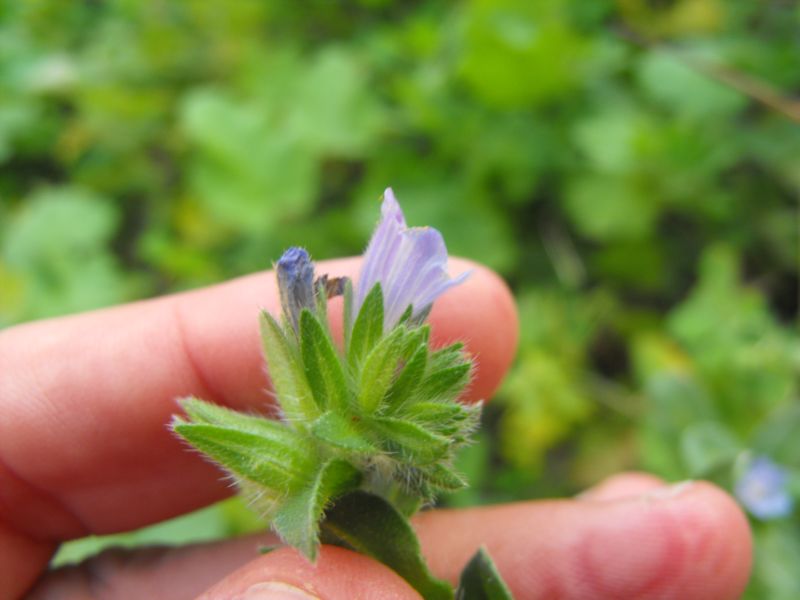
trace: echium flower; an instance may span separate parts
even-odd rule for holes
[[[759,456],[751,460],[742,476],[737,482],[735,488],[736,496],[749,512],[761,520],[770,520],[788,516],[793,511],[793,499],[788,489],[788,474],[786,470],[765,456]]]
[[[271,522],[274,529],[287,542],[313,558],[319,543],[319,523],[328,507],[347,494],[365,492],[382,498],[402,514],[410,514],[440,491],[462,488],[466,482],[452,467],[456,449],[467,443],[478,419],[480,407],[457,401],[472,375],[472,363],[458,344],[434,350],[429,347],[429,326],[423,322],[435,299],[467,276],[452,278],[447,274],[447,253],[441,234],[433,228],[409,228],[391,189],[385,190],[381,219],[367,249],[357,288],[341,280],[315,276],[313,263],[304,248],[290,247],[275,264],[283,317],[281,322],[265,311],[261,316],[261,330],[270,378],[278,408],[278,420],[240,413],[195,399],[181,401],[187,418],[175,417],[172,429],[229,471],[240,489]],[[343,348],[333,341],[328,323],[327,298],[344,293],[345,332]]]
[[[447,273],[447,251],[441,234],[435,229],[428,227],[407,228],[404,216],[391,188],[384,191],[381,220],[372,237],[365,253],[353,307],[354,314],[358,313],[368,294],[378,282],[382,288],[384,303],[384,328],[388,330],[397,323],[408,308],[412,307],[412,319],[423,320],[435,300],[448,289],[460,283],[469,275],[468,271],[453,279]]]

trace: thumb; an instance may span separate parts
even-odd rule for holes
[[[419,600],[420,595],[392,570],[370,558],[342,548],[331,546],[322,546],[317,560],[314,565],[292,548],[281,548],[255,559],[231,574],[200,596],[200,600],[409,600]]]

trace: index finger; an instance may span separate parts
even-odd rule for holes
[[[261,308],[276,312],[279,304],[273,276],[261,273],[205,289],[76,316],[25,325],[0,333],[0,412],[0,520],[33,539],[67,539],[91,533],[106,533],[134,528],[198,508],[231,493],[218,471],[175,439],[165,427],[176,409],[175,397],[194,395],[236,408],[255,409],[268,404],[267,388],[256,317]],[[472,397],[488,397],[509,365],[516,346],[517,325],[514,304],[504,284],[489,269],[453,259],[454,271],[475,269],[468,281],[439,299],[431,316],[434,344],[462,338],[477,361],[477,374],[471,391]],[[353,275],[358,268],[357,258],[319,264],[319,271],[335,275]]]

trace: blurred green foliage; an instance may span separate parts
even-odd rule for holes
[[[794,2],[731,0],[463,0],[307,2],[188,0],[179,2],[0,0],[0,326],[205,284],[267,267],[289,244],[305,244],[316,258],[360,252],[376,218],[377,198],[387,184],[395,187],[411,223],[437,226],[453,252],[487,263],[506,276],[521,303],[522,341],[517,362],[486,416],[487,428],[462,461],[474,488],[447,501],[455,504],[572,493],[621,468],[645,468],[670,479],[707,476],[730,489],[742,453],[764,453],[799,473],[798,200],[800,189],[800,132],[797,103],[800,10]],[[757,557],[750,598],[800,598],[798,516],[775,523],[756,523]],[[209,532],[242,530],[211,524]]]

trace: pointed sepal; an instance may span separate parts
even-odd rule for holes
[[[456,600],[513,600],[511,593],[484,547],[481,547],[466,566],[462,572],[456,594]]]
[[[347,359],[351,369],[356,370],[368,353],[383,336],[384,311],[382,290],[380,284],[376,284],[367,295],[354,321],[347,349]]]
[[[288,544],[296,548],[312,561],[316,560],[319,544],[319,523],[325,509],[337,496],[357,488],[361,479],[360,471],[344,460],[333,459],[322,464],[313,478],[287,498],[275,515],[272,525],[278,535]]]
[[[262,341],[270,378],[278,401],[284,414],[292,421],[309,420],[318,416],[321,412],[319,405],[316,403],[301,363],[295,340],[289,338],[276,320],[268,313],[263,311],[260,320]]]
[[[301,352],[305,374],[313,395],[318,406],[326,410],[346,411],[348,390],[341,362],[331,339],[325,328],[311,311],[303,310],[300,317],[300,342]]]

